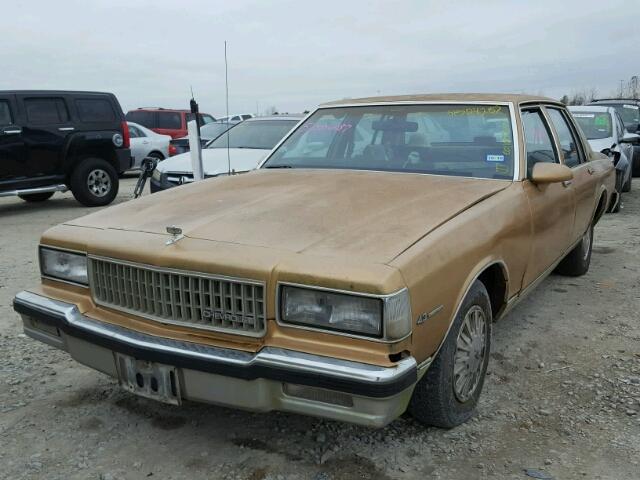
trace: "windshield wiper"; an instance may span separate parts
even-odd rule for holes
[[[269,165],[264,168],[270,169],[289,168],[295,168],[291,165],[283,164],[278,164],[274,165]]]

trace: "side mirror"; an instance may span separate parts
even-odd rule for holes
[[[626,131],[624,135],[620,140],[621,143],[637,143],[640,138],[640,135],[635,134],[627,132]]]
[[[530,180],[536,184],[541,184],[558,183],[573,180],[573,173],[569,167],[555,163],[545,163],[541,162],[535,164],[533,168]]]

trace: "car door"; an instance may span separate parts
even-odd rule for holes
[[[130,140],[130,148],[133,159],[133,167],[136,168],[140,166],[142,159],[146,156],[149,149],[149,140],[142,130],[133,125],[129,124]]]
[[[22,96],[18,96],[18,101],[21,105],[25,120],[22,131],[29,176],[34,177],[62,175],[63,150],[68,136],[72,134],[75,129],[70,116],[67,98],[62,95],[46,95],[29,94]]]
[[[529,180],[534,165],[539,162],[560,163],[559,152],[547,117],[542,106],[522,108],[521,113],[524,136],[527,177],[523,182],[523,188],[529,202],[532,225],[532,238],[528,264],[523,280],[523,288],[531,284],[554,265],[566,251],[571,241],[573,230],[575,207],[574,193],[571,183],[556,183],[537,185]]]
[[[18,120],[14,95],[0,95],[0,182],[5,184],[18,178],[26,176],[26,162],[24,152],[24,142],[22,136],[22,129]]]
[[[571,239],[573,243],[583,236],[591,222],[594,211],[597,181],[593,167],[587,163],[587,149],[578,133],[576,126],[566,111],[560,108],[548,106],[546,110],[549,118],[554,129],[557,141],[560,147],[561,162],[571,169],[574,177],[572,181],[576,205],[574,226]]]

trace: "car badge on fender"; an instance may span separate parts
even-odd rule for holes
[[[167,233],[171,234],[173,236],[168,240],[166,241],[165,245],[170,245],[175,243],[185,237],[182,233],[182,229],[174,225],[170,226],[167,226],[166,229]]]

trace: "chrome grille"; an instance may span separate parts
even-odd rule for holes
[[[265,331],[264,285],[259,282],[143,265],[90,256],[89,261],[90,288],[94,299],[98,304],[163,322],[210,330],[223,331],[241,335],[262,336]]]

